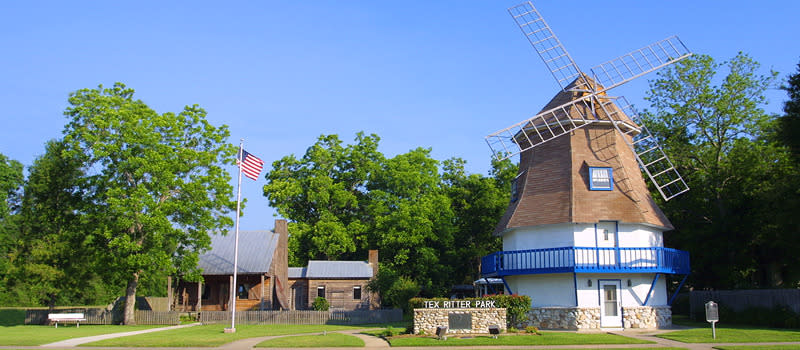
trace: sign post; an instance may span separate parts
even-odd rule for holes
[[[710,322],[712,326],[712,335],[713,339],[716,339],[715,328],[715,323],[719,321],[718,304],[712,301],[710,301],[705,304],[705,313],[707,322]]]

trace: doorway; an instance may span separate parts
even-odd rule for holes
[[[600,323],[601,327],[606,328],[622,328],[622,318],[620,298],[621,281],[615,280],[614,281],[608,280],[604,281],[600,280],[598,284],[599,287],[601,316]]]

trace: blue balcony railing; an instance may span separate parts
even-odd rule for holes
[[[563,273],[567,272],[588,273],[647,273],[688,274],[690,270],[689,252],[663,247],[622,248],[567,247],[556,248],[506,251],[496,252],[482,258],[481,275],[487,277],[530,274]]]

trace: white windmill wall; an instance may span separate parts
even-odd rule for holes
[[[603,246],[598,243],[595,224],[589,223],[565,223],[563,224],[544,225],[511,229],[503,234],[503,250],[507,251],[531,249],[541,249],[576,246],[581,247],[592,247]],[[618,223],[618,247],[663,247],[663,234],[661,230],[652,226],[638,224]]]
[[[621,303],[623,307],[635,307],[642,306],[652,285],[654,274],[577,274],[578,300],[578,306],[583,307],[600,307],[600,301],[599,280],[619,280],[621,287],[620,293]],[[660,306],[667,305],[666,280],[663,275],[658,280],[647,305],[650,306]],[[631,285],[629,288],[626,280],[631,280]],[[588,280],[592,280],[592,285],[588,286]]]
[[[568,223],[563,224],[543,225],[537,226],[516,228],[506,232],[503,236],[503,250],[509,251],[511,250],[540,249],[573,246],[574,240],[573,227],[576,224]]]
[[[663,234],[661,230],[653,227],[639,224],[619,224],[619,247],[663,247]]]
[[[517,294],[530,296],[532,301],[532,307],[575,306],[574,280],[572,272],[563,274],[547,274],[527,275],[507,276],[506,280],[511,288],[513,293]]]

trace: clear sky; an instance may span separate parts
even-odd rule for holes
[[[28,166],[43,153],[46,140],[61,137],[69,92],[122,82],[137,91],[136,96],[160,113],[180,111],[184,105],[198,104],[208,111],[211,123],[229,125],[233,144],[245,139],[245,148],[269,164],[288,154],[302,155],[320,134],[337,134],[346,142],[351,142],[358,131],[377,134],[382,138],[380,150],[389,157],[417,147],[431,147],[435,159],[465,158],[469,172],[487,174],[490,155],[484,136],[533,115],[557,92],[558,86],[505,9],[521,1],[123,1],[33,1],[0,1],[0,152]],[[764,73],[773,68],[784,78],[795,71],[800,58],[800,1],[549,1],[533,2],[581,68],[589,68],[669,36],[677,35],[692,52],[708,54],[723,62],[742,50],[761,63]],[[243,195],[249,201],[240,229],[272,229],[275,212],[261,194],[265,179],[243,181]],[[642,109],[648,107],[643,98],[652,74],[614,90]],[[786,93],[773,89],[766,111],[780,113]]]

